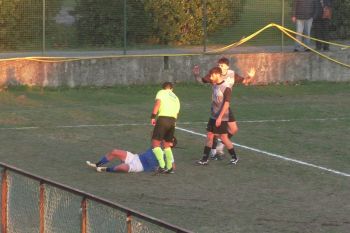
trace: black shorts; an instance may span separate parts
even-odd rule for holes
[[[207,124],[207,131],[216,134],[227,134],[228,132],[228,122],[226,121],[222,121],[220,126],[218,127],[216,127],[216,119],[209,118],[209,120]]]
[[[159,116],[157,120],[153,131],[152,138],[152,139],[161,141],[163,140],[167,142],[173,142],[174,133],[175,129],[175,125],[176,119],[172,117]]]
[[[229,117],[228,122],[235,122],[236,120],[231,109],[229,109],[229,115],[228,119]]]

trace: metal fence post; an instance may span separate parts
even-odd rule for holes
[[[284,20],[285,14],[285,0],[282,0],[282,7],[281,18],[281,22],[283,28],[285,25],[285,18]],[[283,53],[284,49],[284,34],[285,33],[281,32],[281,50]]]
[[[40,225],[39,230],[40,233],[44,233],[45,231],[45,186],[43,182],[43,181],[40,182],[39,193],[40,191],[39,198],[39,221]]]
[[[203,39],[203,53],[207,52],[206,51],[207,43],[206,45],[207,41],[207,7],[206,0],[202,0],[203,7],[202,5],[203,18],[202,22],[203,26],[203,34],[204,32]]]
[[[46,0],[43,0],[43,6],[42,4],[43,9],[42,16],[42,54],[43,56],[46,52],[46,36],[45,38],[46,30]]]
[[[7,217],[8,199],[8,195],[7,170],[5,167],[2,173],[2,180],[1,189],[2,187],[1,196],[1,217],[2,215],[1,224],[1,232],[3,233],[7,233]]]
[[[124,43],[124,47],[123,54],[126,55],[127,41],[126,43],[127,39],[127,7],[126,3],[127,5],[127,0],[124,0],[124,7],[123,12],[124,12],[123,16],[124,20],[123,19],[124,23],[124,28],[123,33],[124,37],[123,41]]]

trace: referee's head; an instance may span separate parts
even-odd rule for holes
[[[162,87],[164,90],[169,89],[173,89],[173,85],[172,82],[164,82],[162,85]]]

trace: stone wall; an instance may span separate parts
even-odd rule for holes
[[[98,58],[84,59],[73,61],[65,61],[47,62],[22,59],[7,61],[0,61],[0,86],[22,85],[55,87],[62,86],[76,87],[83,86],[105,86],[160,83],[164,81],[185,82],[195,81],[192,74],[192,67],[197,64],[201,66],[201,74],[204,76],[206,71],[216,65],[216,61],[224,55],[175,56],[130,56],[111,58]],[[225,54],[230,60],[232,68],[241,75],[245,76],[250,67],[256,68],[256,84],[264,84],[280,82],[291,82],[303,80],[342,81],[350,81],[350,68],[338,64],[311,53],[304,53],[269,53],[247,54]],[[334,53],[328,53],[332,58],[350,65],[350,51],[345,51]]]

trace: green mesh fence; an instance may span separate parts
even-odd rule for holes
[[[112,208],[93,201],[88,201],[87,206],[88,204],[87,219],[88,219],[87,224],[87,233],[96,233],[103,232],[107,233],[122,232],[127,232],[126,217],[125,213]]]
[[[7,185],[1,185],[1,193],[0,204],[1,208],[0,215],[1,226],[0,233],[30,233],[34,232],[65,233],[98,233],[102,232],[111,233],[119,232],[138,233],[142,233],[181,232],[186,233],[192,232],[176,226],[117,205],[92,195],[45,179],[16,168],[10,167],[1,163],[0,170],[0,182]],[[4,212],[7,216],[2,216]]]
[[[8,174],[8,232],[19,233],[35,233],[39,232],[39,205],[38,207],[39,199],[39,182],[20,175],[14,172],[9,171]]]
[[[132,230],[130,231],[137,233],[168,233],[172,232],[172,231],[162,228],[157,225],[153,224],[151,224],[139,218],[135,217],[133,217],[132,226],[131,225]]]
[[[2,210],[3,206],[2,198],[0,198],[0,204]],[[1,174],[3,174],[4,170],[1,166],[0,168],[0,174]],[[2,184],[3,180],[3,176],[1,175],[0,178],[0,184]],[[0,219],[3,219],[2,212],[1,210],[0,213]],[[3,233],[2,226],[0,229],[0,233]]]
[[[45,232],[58,232],[72,233],[81,232],[81,214],[80,210],[81,202],[82,198],[78,196],[73,194],[51,186],[47,185],[45,193],[45,221]]]
[[[125,54],[132,51],[140,53],[158,53],[192,51],[202,52],[215,48],[228,45],[250,35],[270,23],[275,23],[294,30],[295,26],[291,20],[291,10],[292,0],[194,0],[190,1],[150,0],[41,0],[23,0],[19,1],[3,0],[0,4],[0,53],[33,52],[44,55],[59,55],[63,52],[94,52],[98,51],[102,54],[118,53]],[[333,17],[331,21],[331,40],[350,40],[350,1],[333,0]],[[293,41],[274,28],[270,28],[243,45],[245,51],[249,52],[248,47],[267,46],[273,46],[281,50],[282,46],[291,45]]]

